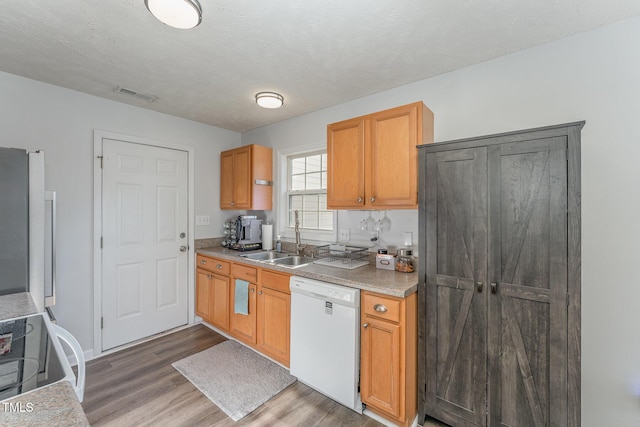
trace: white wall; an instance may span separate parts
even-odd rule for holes
[[[242,144],[266,144],[278,149],[321,142],[325,140],[326,124],[411,102],[421,100],[435,112],[435,141],[441,141],[582,120],[587,120],[582,135],[582,257],[583,263],[582,286],[582,418],[584,426],[640,426],[640,275],[637,265],[639,261],[640,213],[640,125],[640,18],[627,21],[367,97],[248,132],[242,135]],[[356,224],[363,213],[345,213],[340,223]]]
[[[54,311],[60,325],[69,330],[79,341],[85,351],[93,350],[93,163],[93,130],[100,130],[194,147],[195,155],[195,213],[211,215],[211,226],[195,227],[196,239],[219,235],[220,225],[225,217],[219,209],[219,151],[240,145],[240,134],[112,101],[0,72],[0,146],[23,148],[33,151],[39,149],[45,150],[47,189],[57,190],[58,205],[57,278],[57,303]]]

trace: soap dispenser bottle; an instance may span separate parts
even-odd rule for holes
[[[282,247],[281,236],[279,235],[277,235],[276,248],[276,252],[280,253],[281,251],[282,253]]]

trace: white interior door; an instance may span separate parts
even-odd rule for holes
[[[182,151],[103,138],[102,241],[102,349],[107,350],[188,323],[188,238],[187,234],[188,190],[188,153]]]

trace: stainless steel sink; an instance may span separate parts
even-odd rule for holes
[[[275,265],[279,265],[292,268],[296,268],[304,266],[314,262],[315,258],[308,257],[304,256],[291,255],[289,256],[272,260],[270,263]]]
[[[286,253],[281,253],[273,251],[262,251],[264,252],[259,252],[239,255],[242,257],[253,260],[260,261],[269,261],[283,258],[291,256]]]

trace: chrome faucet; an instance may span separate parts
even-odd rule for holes
[[[295,209],[294,213],[295,221],[295,226],[294,231],[295,229],[296,250],[296,255],[298,256],[300,255],[300,251],[303,250],[306,245],[301,244],[300,234],[299,225],[300,227],[299,215],[299,211]]]

